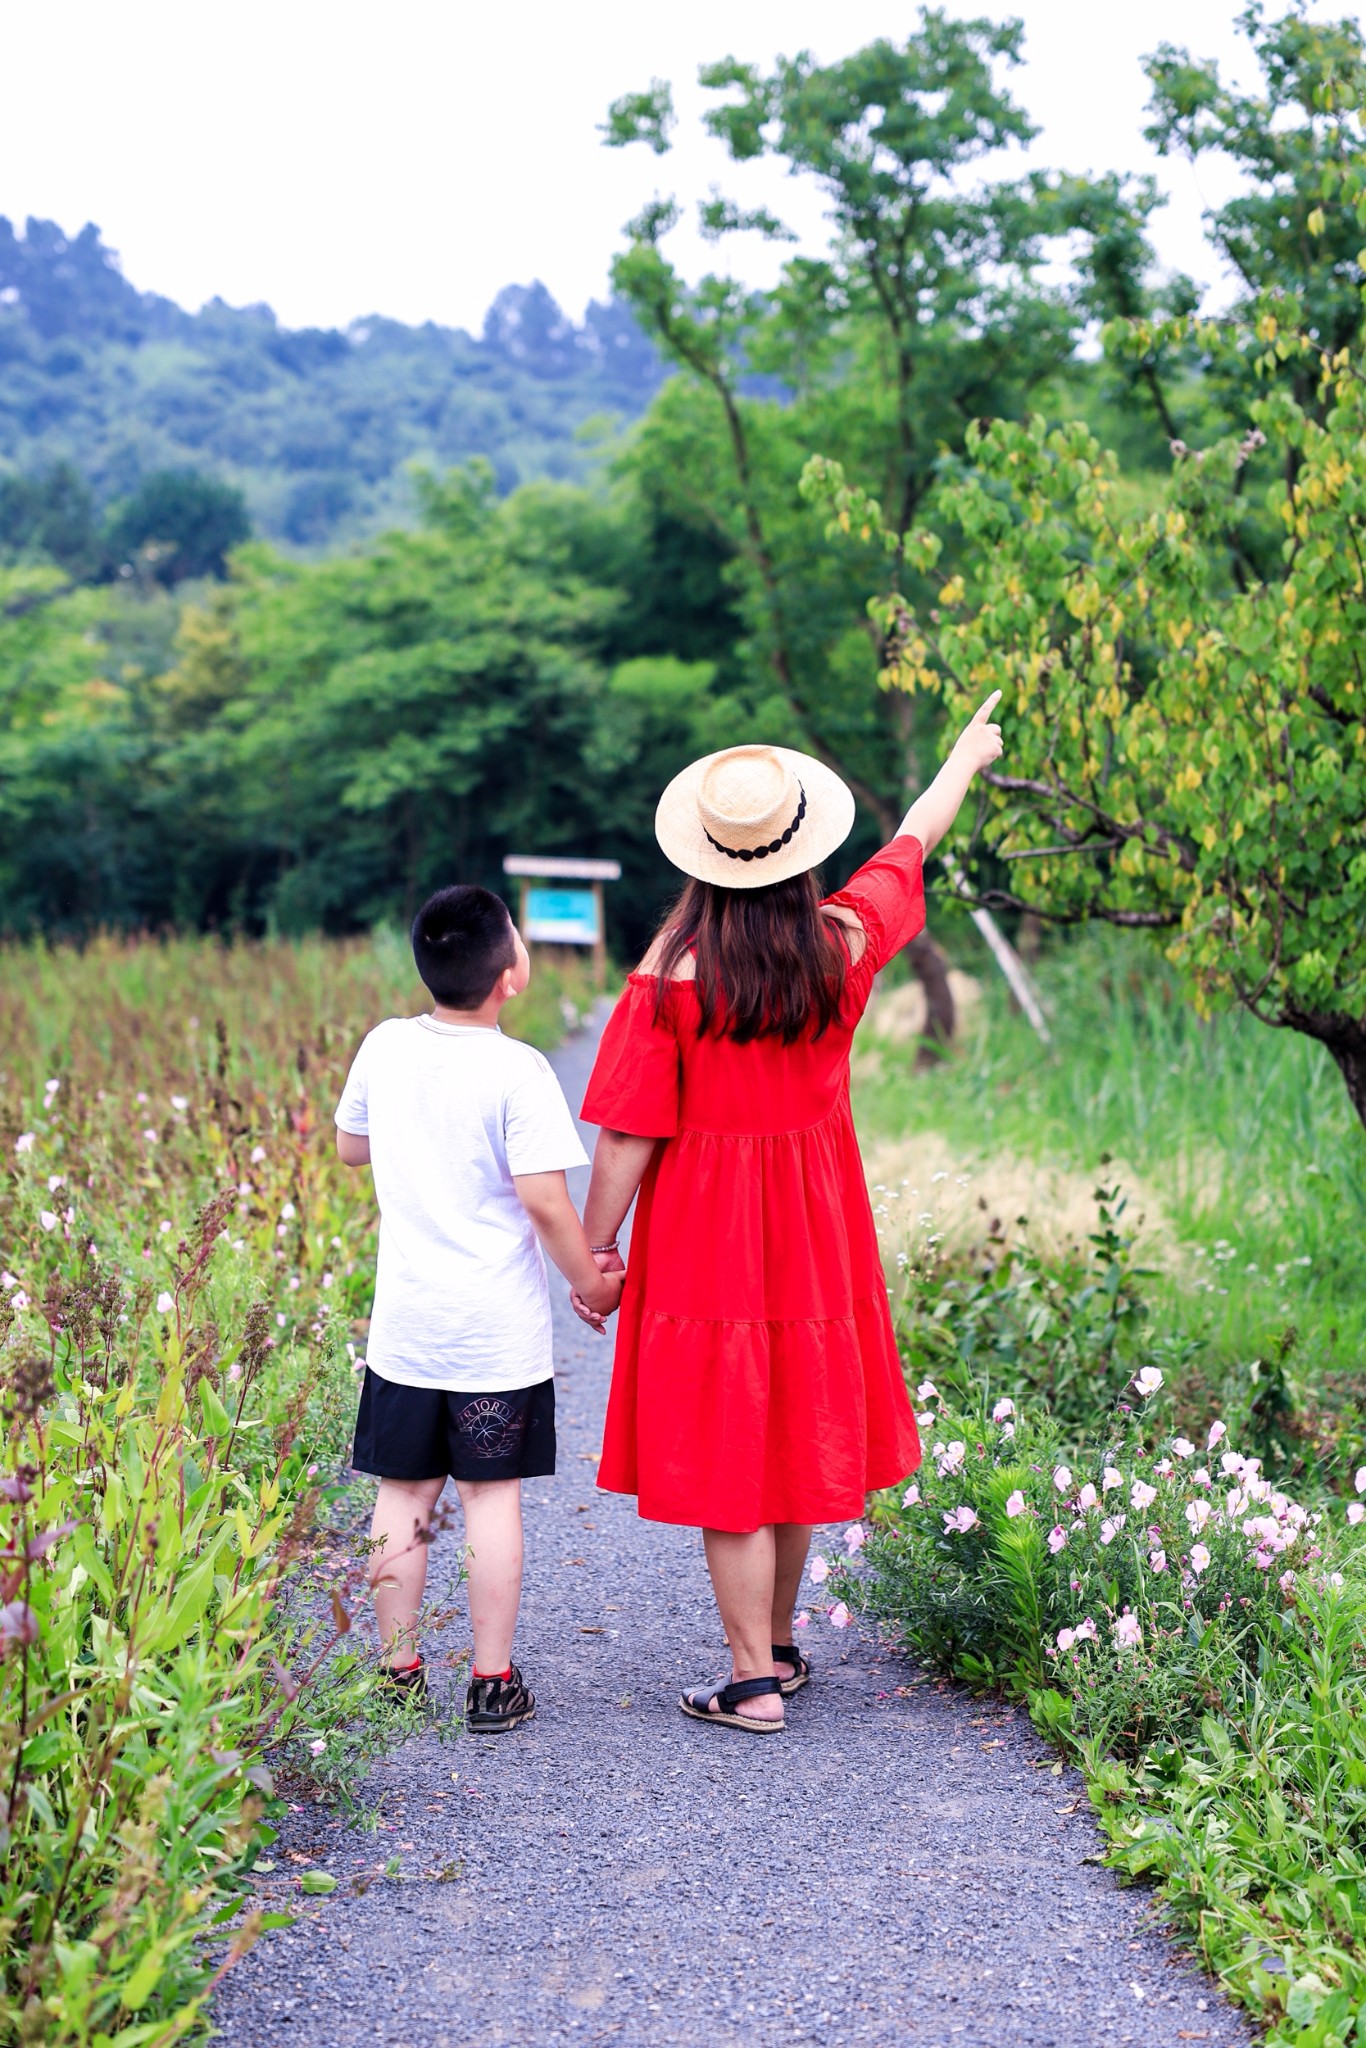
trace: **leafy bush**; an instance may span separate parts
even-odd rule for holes
[[[1046,1259],[1024,1235],[1008,1242],[998,1233],[967,1258],[946,1258],[933,1231],[915,1238],[901,1257],[903,1284],[898,1314],[899,1338],[908,1373],[938,1375],[959,1397],[970,1399],[982,1385],[1012,1396],[1043,1395],[1059,1427],[1089,1428],[1109,1412],[1129,1378],[1135,1358],[1160,1353],[1166,1366],[1180,1359],[1180,1349],[1148,1334],[1149,1304],[1143,1284],[1152,1274],[1133,1262],[1133,1238],[1122,1229],[1128,1201],[1117,1184],[1096,1188],[1097,1226],[1086,1243],[1061,1258]]]
[[[332,1640],[291,1639],[275,1615],[280,1581],[305,1551],[321,1499],[311,1455],[326,1445],[307,1382],[272,1373],[272,1317],[255,1304],[234,1341],[222,1342],[205,1294],[224,1207],[206,1210],[174,1292],[127,1291],[118,1276],[87,1267],[74,1285],[53,1278],[43,1306],[51,1341],[40,1350],[10,1304],[0,1310],[7,1444],[0,1494],[0,1551],[5,1567],[0,1705],[4,1859],[0,1904],[6,1962],[0,1998],[0,2039],[84,2043],[133,2015],[175,2015],[174,2039],[197,2013],[204,1969],[194,1946],[231,1881],[270,1834],[261,1824],[274,1785],[261,1759],[266,1744],[289,1737],[303,1691],[285,1665],[296,1654],[316,1664],[350,1623],[339,1597]],[[353,1656],[331,1672],[327,1700],[308,1699],[309,1722],[328,1725],[356,1708],[369,1683]],[[280,1921],[256,1915],[239,1942]]]
[[[880,1496],[845,1543],[872,1571],[817,1560],[812,1575],[835,1595],[834,1622],[860,1604],[935,1667],[979,1685],[998,1685],[1025,1703],[1041,1733],[1081,1761],[1120,1868],[1157,1878],[1231,1988],[1278,2024],[1273,2040],[1333,2048],[1365,2010],[1366,1856],[1366,1555],[1342,1533],[1330,1537],[1330,1510],[1297,1503],[1263,1475],[1260,1460],[1232,1449],[1222,1420],[1209,1425],[1202,1448],[1178,1433],[1154,1440],[1143,1405],[1160,1391],[1161,1371],[1147,1368],[1104,1432],[1080,1453],[1062,1453],[1056,1419],[1004,1396],[974,1413],[948,1408],[930,1382],[920,1384],[927,1461],[908,1488]]]

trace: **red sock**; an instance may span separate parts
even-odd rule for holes
[[[409,1663],[399,1664],[392,1661],[388,1663],[387,1668],[393,1675],[413,1670],[420,1666],[422,1660],[420,1654],[414,1656]]]
[[[504,1682],[510,1681],[512,1674],[511,1666],[502,1671],[494,1673],[482,1672],[476,1669],[472,1669],[472,1677],[477,1680],[496,1680]]]

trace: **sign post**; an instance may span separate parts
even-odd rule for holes
[[[620,879],[621,869],[616,861],[511,855],[503,860],[504,873],[520,880],[519,929],[525,944],[587,947],[592,949],[595,978],[600,986],[606,979],[604,882]]]

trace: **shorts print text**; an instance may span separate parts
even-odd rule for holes
[[[512,1456],[519,1450],[526,1424],[526,1415],[495,1396],[484,1396],[467,1403],[459,1413],[457,1428],[462,1441],[474,1457],[492,1460]]]

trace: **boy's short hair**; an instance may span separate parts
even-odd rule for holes
[[[515,965],[514,928],[508,908],[497,894],[478,885],[454,885],[435,892],[422,906],[413,922],[411,937],[419,977],[440,1006],[461,1010],[477,1010],[489,996],[503,971]]]

